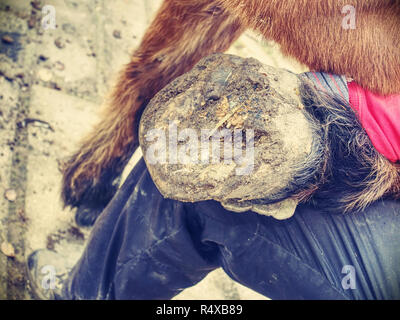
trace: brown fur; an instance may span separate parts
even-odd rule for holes
[[[375,201],[383,197],[389,197],[398,199],[400,196],[400,167],[391,163],[381,155],[377,153],[374,159],[370,159],[365,153],[363,156],[366,161],[369,161],[373,168],[370,177],[372,178],[359,183],[363,185],[363,192],[355,193],[348,197],[343,199],[345,206],[345,213],[354,210],[363,210]]]
[[[363,86],[373,91],[383,94],[400,92],[400,38],[398,34],[400,27],[400,0],[290,0],[286,1],[270,0],[165,0],[157,15],[145,35],[140,46],[134,53],[131,61],[123,70],[111,96],[108,109],[94,131],[84,140],[80,149],[66,164],[64,171],[63,190],[63,199],[65,204],[75,206],[81,204],[85,197],[95,196],[96,192],[90,192],[102,184],[111,182],[103,179],[106,171],[111,171],[113,176],[119,173],[138,143],[136,131],[139,117],[147,102],[164,86],[178,76],[189,70],[203,57],[212,53],[225,51],[230,45],[245,29],[250,28],[260,32],[265,38],[274,40],[280,44],[283,52],[294,57],[312,69],[350,76]],[[341,12],[342,7],[349,4],[356,8],[356,29],[344,30],[341,25],[344,16]],[[386,167],[377,164],[377,169],[390,175]]]

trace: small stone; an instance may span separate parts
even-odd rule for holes
[[[50,84],[52,89],[60,91],[61,89],[61,88],[57,83],[53,82]]]
[[[37,76],[38,74],[39,79],[45,82],[46,82],[50,81],[52,77],[52,72],[51,74],[50,70],[46,69],[41,69],[39,70]]]
[[[113,34],[114,38],[119,39],[121,39],[121,32],[118,30],[114,30]]]
[[[16,200],[17,196],[17,192],[13,189],[9,189],[7,190],[6,190],[4,195],[5,199],[6,199],[11,202],[14,202]]]
[[[28,22],[28,28],[30,29],[34,28],[36,24],[36,20],[35,17],[31,16],[28,21],[27,24]]]
[[[54,41],[56,42],[54,42],[56,46],[60,49],[61,49],[65,48],[65,44],[61,37],[59,37]]]
[[[41,10],[42,8],[41,1],[37,0],[33,0],[35,1],[31,1],[31,5],[33,8],[37,10]]]
[[[10,44],[14,43],[14,39],[10,36],[6,35],[2,37],[2,42],[6,44]]]
[[[71,24],[67,23],[62,25],[62,30],[66,32],[67,33],[72,35],[76,33],[76,28]]]
[[[28,218],[26,217],[24,209],[20,208],[17,210],[17,214],[20,218],[22,222],[27,222]]]
[[[0,250],[1,248],[2,253],[8,257],[15,257],[15,250],[12,244],[11,244],[7,242],[3,242],[1,245]]]
[[[62,62],[58,61],[56,61],[54,65],[55,69],[61,71],[65,70],[65,66]]]
[[[48,57],[44,56],[46,55],[40,54],[39,56],[39,60],[44,61],[48,60]]]

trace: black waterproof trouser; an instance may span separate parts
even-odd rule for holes
[[[378,201],[363,212],[340,215],[329,215],[307,205],[299,206],[292,218],[282,221],[252,213],[236,213],[225,210],[217,201],[187,203],[163,198],[155,186],[142,158],[114,198],[96,222],[85,250],[63,289],[64,299],[169,299],[203,279],[210,271],[220,267],[234,280],[272,299],[400,299],[400,201]]]

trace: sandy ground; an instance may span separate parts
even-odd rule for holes
[[[146,28],[153,18],[161,0],[55,0],[37,1],[17,0],[0,0],[0,247],[0,299],[32,299],[24,270],[25,257],[36,249],[43,248],[70,253],[73,258],[78,258],[83,249],[90,230],[79,228],[75,225],[72,211],[62,209],[59,195],[61,175],[59,169],[59,162],[71,152],[79,140],[95,122],[104,97],[122,66],[129,61],[129,55],[138,44]],[[262,296],[230,280],[222,270],[216,270],[195,286],[184,291],[175,299],[267,299]],[[278,46],[272,43],[261,43],[256,35],[247,31],[232,47],[228,52],[245,57],[254,57],[267,64],[300,72],[305,68],[281,56]],[[43,29],[41,7],[46,4],[56,8],[56,29]],[[140,156],[137,152],[125,170],[125,176]]]

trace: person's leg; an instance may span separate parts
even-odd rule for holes
[[[75,266],[63,289],[63,299],[170,299],[184,289],[193,285],[206,276],[208,272],[218,267],[215,258],[217,247],[201,245],[197,241],[200,228],[196,217],[188,211],[182,202],[163,198],[155,186],[147,170],[142,158],[127,178],[124,184],[96,222],[85,250],[81,258]]]
[[[338,215],[327,214],[309,206],[305,205],[299,207],[292,218],[281,221],[251,213],[245,214],[236,214],[228,212],[215,202],[202,202],[194,205],[195,211],[201,216],[207,216],[208,225],[204,225],[203,238],[219,244],[221,252],[221,263],[224,269],[233,279],[250,288],[273,299],[400,299],[400,201],[377,201],[363,212]]]
[[[163,198],[155,186],[142,159],[133,170],[122,187],[96,223],[84,253],[65,284],[62,299],[168,299],[198,282],[214,269],[220,266],[236,281],[272,299],[400,299],[400,293],[400,210],[400,201],[380,201],[369,207],[365,212],[342,215],[330,215],[305,205],[299,208],[291,219],[282,221],[252,213],[234,213],[226,210],[216,201],[185,203]]]
[[[280,221],[250,212],[239,214],[225,210],[218,202],[208,201],[189,204],[163,198],[154,185],[142,159],[111,203],[99,218],[85,252],[64,289],[65,298],[106,299],[168,299],[200,280],[209,272],[220,265],[235,280],[273,299],[400,299],[400,219],[400,201],[380,201],[368,208],[365,212],[342,215],[330,215],[305,205],[300,207],[291,219]],[[342,272],[355,272],[350,275]]]

